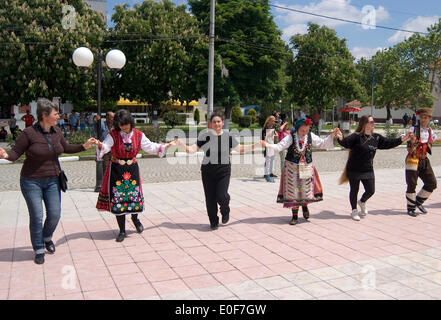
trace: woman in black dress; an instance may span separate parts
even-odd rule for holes
[[[188,146],[181,140],[177,140],[178,146],[185,147],[185,152],[190,153],[194,153],[202,149],[205,153],[201,168],[207,211],[211,229],[214,230],[218,229],[219,222],[218,211],[218,204],[219,204],[222,217],[222,223],[225,224],[229,221],[229,216],[230,210],[229,206],[230,196],[228,193],[228,189],[230,181],[231,171],[230,151],[233,149],[241,154],[254,149],[260,142],[250,145],[240,145],[238,141],[228,132],[223,130],[224,120],[223,115],[217,114],[212,114],[210,118],[209,129],[200,133],[196,144]]]
[[[337,135],[339,144],[344,147],[350,149],[348,160],[344,171],[340,180],[340,184],[349,181],[350,185],[350,201],[352,209],[351,218],[357,221],[361,221],[357,208],[357,199],[360,181],[361,181],[365,189],[365,191],[358,203],[360,207],[362,217],[368,213],[366,206],[366,201],[375,194],[375,179],[373,167],[373,161],[377,149],[390,149],[396,147],[410,138],[410,132],[395,139],[388,139],[379,134],[373,132],[375,123],[371,116],[365,115],[360,118],[358,127],[354,133],[344,138],[340,131]]]

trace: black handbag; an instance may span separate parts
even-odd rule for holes
[[[59,177],[59,184],[61,191],[66,192],[68,188],[67,184],[68,180],[66,175],[64,171],[61,168],[55,148],[49,138],[48,134],[44,134],[40,128],[41,132],[48,143],[50,149],[54,152],[56,159],[57,164],[60,171]]]

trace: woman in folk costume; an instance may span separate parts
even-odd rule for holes
[[[144,133],[134,128],[134,120],[131,114],[126,110],[120,110],[115,113],[114,120],[114,129],[110,131],[104,141],[98,143],[99,153],[98,158],[102,158],[104,154],[110,151],[113,155],[111,161],[107,167],[104,176],[96,207],[100,210],[109,211],[115,215],[120,231],[116,239],[117,242],[122,242],[126,236],[125,223],[125,215],[132,214],[132,220],[138,233],[143,232],[143,226],[138,218],[138,213],[143,212],[145,207],[143,193],[138,164],[136,158],[141,149],[151,154],[157,154],[160,158],[164,156],[168,147],[176,142],[158,144],[152,142],[146,137]]]
[[[312,124],[310,119],[301,118],[296,121],[295,126],[287,136],[277,144],[269,144],[262,140],[262,146],[275,150],[279,152],[283,150],[288,149],[283,168],[277,200],[278,203],[283,203],[285,208],[291,208],[292,212],[291,226],[297,224],[299,207],[302,206],[303,216],[307,220],[309,217],[308,204],[314,202],[323,200],[323,192],[318,173],[312,161],[312,147],[316,147],[329,150],[334,148],[333,139],[340,130],[336,127],[331,134],[325,139],[323,139],[308,130]]]
[[[348,160],[343,173],[340,179],[340,184],[349,181],[350,187],[350,192],[349,196],[352,209],[351,216],[354,221],[361,221],[357,207],[357,203],[360,207],[362,216],[367,215],[366,202],[375,194],[375,178],[373,166],[373,161],[377,149],[390,149],[398,146],[409,138],[410,133],[395,139],[388,139],[377,133],[373,132],[375,124],[374,119],[370,115],[365,115],[360,118],[358,126],[354,133],[344,138],[340,131],[337,135],[339,144],[345,148],[350,149]],[[358,203],[357,200],[360,182],[363,184],[365,191]]]
[[[407,213],[411,216],[416,217],[415,208],[418,208],[424,215],[428,212],[423,206],[424,201],[428,199],[431,194],[437,187],[437,183],[436,178],[426,153],[431,154],[432,144],[434,142],[441,141],[441,137],[437,137],[436,133],[432,129],[428,127],[429,123],[432,118],[432,109],[428,108],[422,108],[417,111],[419,118],[419,125],[411,127],[412,138],[408,143],[408,154],[406,158],[406,177],[407,189],[406,193],[407,205]],[[418,194],[416,194],[416,188],[418,177],[423,181],[424,185]]]

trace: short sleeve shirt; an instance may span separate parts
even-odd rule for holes
[[[197,146],[205,152],[204,159],[202,165],[231,165],[230,157],[230,153],[231,149],[236,147],[239,143],[236,138],[225,131],[220,135],[216,135],[212,130],[205,132],[201,133],[197,141]]]

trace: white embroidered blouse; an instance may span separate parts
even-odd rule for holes
[[[152,142],[146,137],[144,133],[142,133],[141,145],[141,149],[151,154],[156,154],[160,157],[164,156],[166,152],[165,144],[160,144]],[[97,151],[97,157],[100,161],[104,155],[109,152],[114,144],[114,141],[111,135],[112,134],[108,134],[102,143],[102,149]],[[131,143],[132,141],[131,139],[133,135],[133,130],[128,134],[127,134],[120,130],[120,135],[121,135],[124,143]]]
[[[333,139],[330,134],[327,138],[323,139],[311,132],[312,143],[312,147],[313,146],[321,149],[332,150],[334,147]],[[281,141],[277,144],[266,144],[267,148],[270,148],[277,151],[278,152],[285,150],[289,148],[293,142],[293,139],[291,134],[289,134]],[[304,142],[306,141],[308,136],[304,136],[306,137],[298,137],[298,141],[300,142]]]

